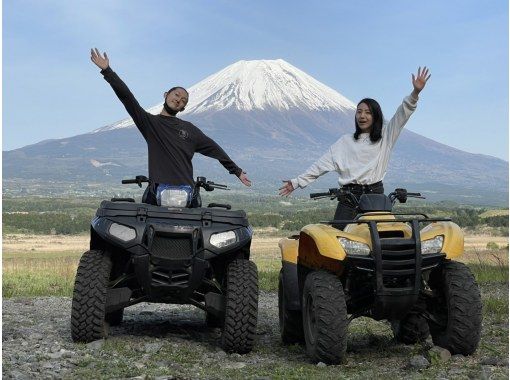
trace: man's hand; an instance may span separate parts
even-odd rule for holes
[[[246,175],[246,172],[242,171],[238,177],[242,183],[246,186],[250,187],[251,186],[251,182]]]
[[[286,183],[279,189],[279,195],[283,196],[287,196],[291,194],[294,190],[294,188],[291,181],[289,180],[283,180],[282,182]]]
[[[99,68],[103,70],[109,67],[109,60],[107,55],[106,52],[103,53],[105,57],[101,56],[101,55],[97,48],[93,48],[95,49],[91,49],[91,59],[94,64],[96,64]]]
[[[419,66],[418,71],[416,78],[414,74],[412,74],[413,94],[417,99],[419,93],[422,91],[431,75],[427,67],[424,67],[423,70]]]

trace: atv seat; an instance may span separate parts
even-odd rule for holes
[[[368,212],[385,211],[390,212],[393,206],[391,200],[386,195],[382,194],[362,194],[359,200],[358,208],[361,213]]]

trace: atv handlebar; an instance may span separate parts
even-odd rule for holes
[[[331,199],[338,197],[343,190],[342,189],[334,188],[330,188],[328,192],[318,193],[311,193],[310,196],[311,199],[314,199],[326,197],[331,197]]]
[[[205,177],[197,177],[197,182],[196,180],[195,187],[198,192],[198,188],[201,187],[205,189],[207,191],[213,191],[214,189],[231,190],[226,186],[228,185],[218,184],[211,181],[207,181]]]
[[[407,190],[402,188],[398,188],[393,192],[388,195],[393,204],[394,204],[397,199],[401,203],[406,203],[408,197],[418,198],[422,199],[426,198],[420,194],[422,193],[413,193],[407,192]]]
[[[126,179],[121,181],[122,184],[138,184],[139,187],[142,187],[142,183],[147,182],[148,184],[149,180],[146,176],[140,175],[138,176],[136,176],[135,179]]]
[[[231,190],[226,186],[228,185],[218,184],[211,181],[207,181],[205,177],[197,177],[197,181],[195,183],[195,191],[198,191],[198,188],[201,187],[208,191],[212,191],[215,189]],[[138,184],[139,187],[142,187],[142,183],[148,183],[151,181],[147,177],[142,175],[138,175],[133,179],[125,179],[120,182],[123,184]]]
[[[353,202],[358,205],[358,198],[350,191],[346,189],[338,188],[330,188],[328,192],[316,193],[311,193],[310,196],[311,199],[316,199],[329,197],[332,200],[339,197],[343,195],[348,197],[355,201]],[[408,197],[424,199],[426,198],[420,194],[422,193],[413,193],[409,192],[408,193],[406,189],[398,188],[393,192],[391,192],[388,196],[393,204],[398,200],[401,203],[406,203]]]

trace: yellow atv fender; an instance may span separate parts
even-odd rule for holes
[[[322,224],[311,224],[302,228],[300,235],[282,239],[278,242],[282,258],[282,268],[281,272],[282,280],[283,292],[285,299],[285,305],[288,310],[301,310],[300,289],[298,279],[298,264],[307,267],[317,269],[325,269],[340,275],[343,270],[342,262],[346,256],[345,252],[338,240],[338,236],[349,238],[353,240],[365,242],[358,237],[341,231],[328,225]]]
[[[306,267],[316,269],[324,269],[340,275],[343,270],[342,261],[346,258],[346,254],[343,248],[339,242],[338,237],[346,237],[352,240],[365,242],[362,238],[341,231],[329,225],[323,224],[310,224],[302,228],[299,239],[298,258],[298,263]]]
[[[435,222],[428,225],[420,231],[421,241],[429,240],[439,235],[443,235],[444,240],[441,252],[445,254],[447,259],[451,259],[456,258],[462,255],[464,251],[464,233],[458,225],[449,221],[443,221],[441,222]]]
[[[297,264],[298,247],[299,243],[298,236],[293,237],[284,238],[279,241],[279,247],[281,252],[282,262],[289,262],[287,263]]]

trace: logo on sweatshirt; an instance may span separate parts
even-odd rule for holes
[[[181,139],[185,140],[187,139],[189,135],[187,131],[182,129],[180,130],[179,130],[178,134]]]

